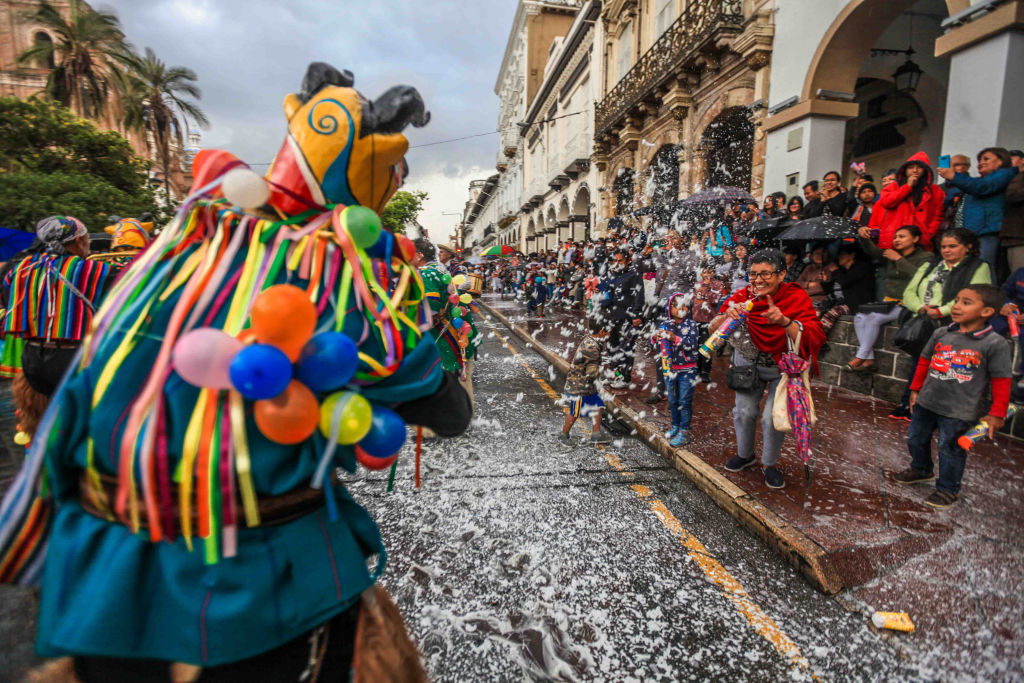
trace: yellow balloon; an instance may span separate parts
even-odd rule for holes
[[[372,424],[372,408],[369,402],[359,393],[348,391],[341,391],[330,395],[321,403],[319,428],[325,437],[330,438],[333,425],[337,424],[338,443],[347,445],[356,443],[365,437],[369,431]]]
[[[460,274],[452,277],[452,282],[455,286],[459,286],[465,283],[466,279],[465,275]]]
[[[15,434],[14,439],[15,444],[23,446],[29,444],[31,440],[31,436],[24,432],[19,431]]]
[[[460,301],[464,304],[468,304],[472,302],[472,297],[469,293],[465,293],[460,296]]]

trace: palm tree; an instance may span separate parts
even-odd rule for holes
[[[45,90],[48,95],[84,117],[97,117],[103,113],[119,70],[130,50],[116,15],[110,12],[94,11],[81,0],[70,0],[68,18],[46,0],[40,0],[38,7],[26,18],[50,32],[57,39],[37,43],[17,56],[17,64],[30,65],[50,62],[56,64],[49,74]]]
[[[133,55],[127,63],[127,68],[119,82],[123,114],[123,124],[126,129],[143,132],[151,140],[162,165],[166,197],[169,202],[169,174],[171,162],[171,142],[176,141],[179,150],[183,149],[189,120],[205,128],[209,124],[206,115],[193,100],[201,100],[201,90],[196,86],[197,76],[191,69],[178,66],[169,67],[147,46],[144,56]]]

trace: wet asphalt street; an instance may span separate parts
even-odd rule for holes
[[[612,681],[728,680],[732,681],[829,680],[917,680],[941,677],[940,672],[922,671],[869,629],[865,619],[811,588],[799,575],[640,442],[625,438],[601,450],[580,441],[585,434],[582,423],[574,427],[575,448],[565,452],[554,443],[564,416],[551,397],[563,384],[544,360],[513,339],[508,330],[481,320],[484,339],[475,371],[477,410],[471,429],[460,438],[426,443],[422,463],[422,488],[414,489],[414,455],[410,444],[401,456],[394,492],[386,492],[386,473],[363,473],[349,483],[353,494],[379,521],[391,559],[383,580],[401,608],[433,681],[605,680]],[[35,601],[25,589],[0,587],[0,682],[30,663]],[[0,392],[0,427],[6,447],[0,453],[0,480],[6,484],[20,455],[10,443],[13,420],[7,383]]]
[[[550,395],[563,384],[544,360],[513,339],[507,328],[483,322],[479,327],[485,338],[475,370],[477,412],[470,431],[456,439],[428,443],[423,452],[421,490],[415,490],[411,448],[401,456],[395,490],[387,494],[385,476],[376,472],[351,485],[352,492],[380,522],[391,559],[383,582],[396,598],[419,645],[432,678],[443,681],[594,680],[912,680],[935,677],[936,672],[922,672],[869,629],[865,619],[811,588],[799,575],[640,442],[626,438],[601,450],[583,442],[580,422],[573,428],[577,446],[567,453],[554,444],[564,416]],[[503,338],[519,353],[505,349]]]

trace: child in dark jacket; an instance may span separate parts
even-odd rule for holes
[[[539,311],[539,318],[544,318],[544,306],[548,299],[548,292],[544,277],[539,275],[532,278],[532,282],[528,282],[527,297],[527,311],[529,315]]]
[[[672,429],[667,435],[673,448],[688,445],[692,414],[692,400],[697,377],[697,353],[700,343],[700,327],[690,316],[689,296],[676,292],[668,298],[669,319],[660,326],[652,336],[651,343],[660,350],[662,371],[672,420]]]

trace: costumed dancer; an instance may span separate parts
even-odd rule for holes
[[[68,216],[52,216],[39,221],[36,226],[37,237],[43,248],[24,259],[5,275],[2,285],[8,304],[2,327],[7,339],[18,338],[25,342],[20,361],[23,372],[14,379],[13,392],[19,420],[19,442],[27,442],[55,390],[68,369],[91,325],[94,313],[118,269],[107,264],[89,261],[89,236],[86,226],[76,218]]]
[[[152,242],[153,226],[152,215],[147,212],[140,215],[138,219],[110,216],[112,224],[105,227],[104,231],[113,236],[110,251],[90,256],[91,259],[98,260],[122,266],[127,266]]]
[[[459,373],[460,380],[472,400],[473,396],[472,378],[474,361],[479,340],[472,313],[474,307],[471,302],[463,299],[468,283],[465,273],[450,274],[447,266],[454,254],[454,249],[449,245],[434,246],[427,238],[420,238],[414,241],[417,254],[415,262],[423,279],[426,297],[432,311],[434,324],[431,332],[439,349],[445,370]]]
[[[42,581],[36,651],[82,681],[238,680],[301,681],[424,680],[424,674],[392,601],[375,585],[387,559],[379,529],[338,480],[336,468],[389,467],[406,437],[406,423],[425,424],[444,436],[461,433],[470,421],[469,401],[457,380],[442,371],[436,347],[425,333],[431,323],[410,241],[382,230],[378,214],[406,176],[404,127],[430,120],[416,89],[395,86],[373,102],[354,90],[352,73],[314,62],[299,92],[283,100],[289,131],[264,180],[227,151],[203,150],[194,159],[195,188],[172,221],[120,278],[96,315],[74,371],[56,393],[22,469],[0,508],[0,580]],[[48,536],[39,534],[48,521],[42,490],[52,492],[52,522]],[[39,483],[44,460],[47,489]]]

